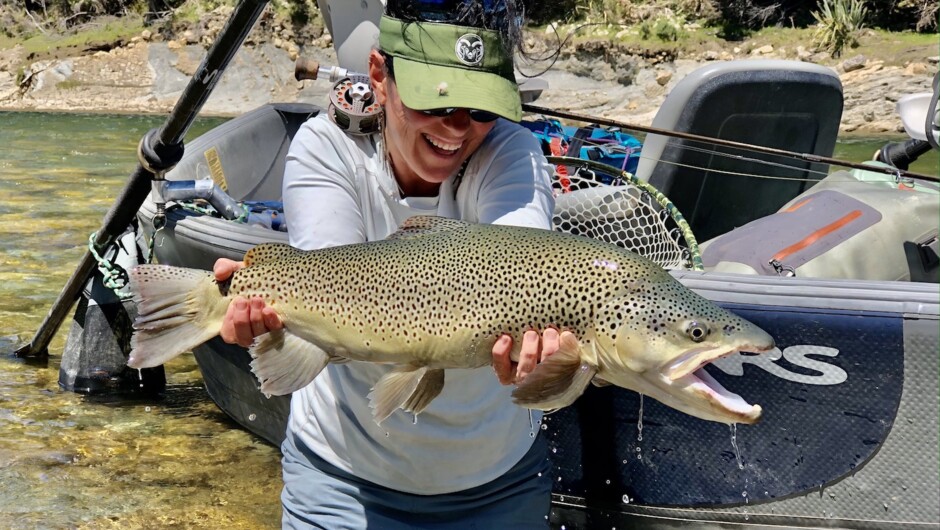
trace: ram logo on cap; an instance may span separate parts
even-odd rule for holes
[[[476,34],[468,33],[458,39],[455,46],[455,52],[459,61],[468,66],[478,66],[482,63],[484,55],[484,47],[482,38]]]

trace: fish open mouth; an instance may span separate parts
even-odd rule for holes
[[[717,359],[731,355],[740,351],[757,352],[769,351],[770,348],[758,348],[748,345],[735,348],[701,348],[686,353],[664,370],[664,376],[676,386],[684,387],[687,391],[697,395],[709,403],[714,410],[720,411],[732,421],[747,424],[755,423],[760,417],[762,410],[760,406],[750,404],[739,395],[727,390],[705,370],[705,366]]]

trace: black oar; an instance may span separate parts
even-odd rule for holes
[[[165,122],[162,126],[147,133],[141,141],[139,152],[141,161],[113,205],[106,215],[94,241],[95,248],[101,254],[129,225],[151,189],[151,181],[155,175],[172,168],[183,155],[183,138],[203,105],[211,93],[231,59],[242,44],[267,4],[267,0],[242,0],[237,6]],[[17,357],[47,356],[49,343],[68,313],[97,264],[91,252],[87,251],[29,344],[15,351]]]

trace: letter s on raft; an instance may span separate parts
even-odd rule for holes
[[[845,382],[848,378],[848,374],[840,367],[810,358],[807,355],[820,355],[828,357],[837,357],[839,349],[815,345],[798,345],[785,348],[782,353],[776,348],[770,352],[761,355],[743,356],[737,353],[728,357],[716,360],[712,364],[729,375],[743,376],[743,364],[754,364],[771,374],[786,380],[798,383],[817,385],[836,385]],[[776,364],[781,356],[794,365],[818,372],[820,375],[809,375],[792,372]]]

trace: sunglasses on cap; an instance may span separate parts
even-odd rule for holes
[[[470,118],[474,121],[481,123],[488,123],[494,121],[499,118],[499,115],[488,111],[473,109],[467,109]],[[458,107],[452,107],[448,108],[443,108],[423,110],[418,110],[412,109],[425,115],[435,117],[444,117],[452,115],[452,114],[457,111],[462,109]]]

